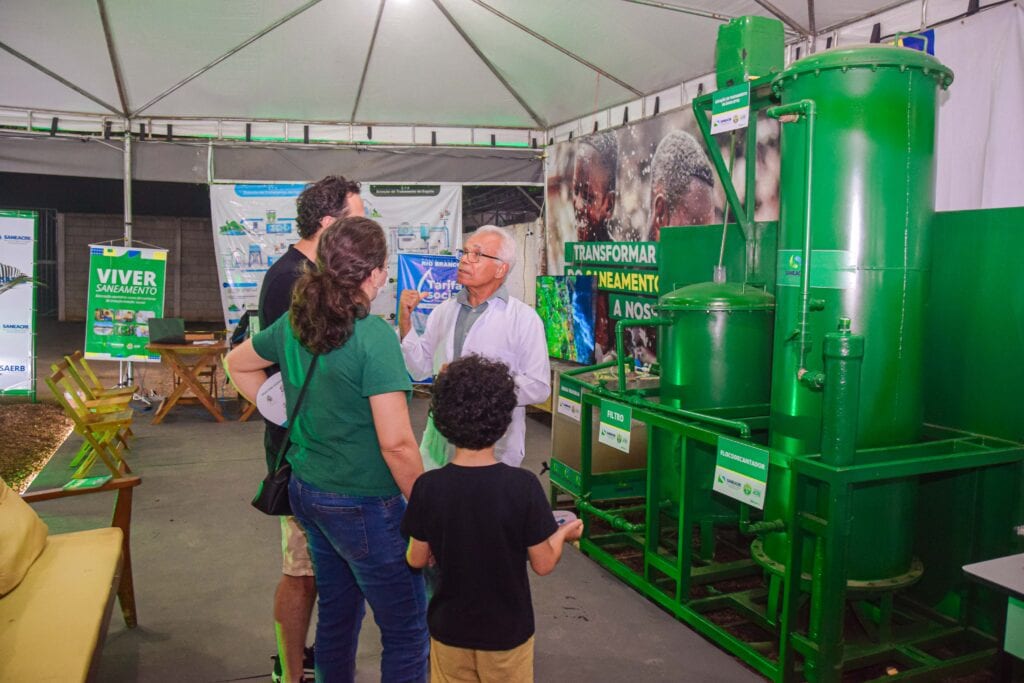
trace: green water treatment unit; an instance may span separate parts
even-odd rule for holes
[[[878,45],[830,50],[798,61],[779,73],[750,81],[751,127],[776,119],[781,130],[780,218],[774,240],[755,239],[752,201],[742,201],[707,122],[714,95],[698,98],[693,107],[737,226],[720,226],[741,235],[746,268],[662,293],[655,320],[618,322],[619,355],[616,381],[580,381],[580,370],[562,376],[582,386],[580,474],[570,493],[586,524],[581,549],[617,576],[774,681],[832,681],[898,677],[935,680],[983,669],[997,656],[993,599],[963,583],[959,565],[1020,549],[1012,528],[1024,522],[1021,503],[1023,450],[1018,432],[978,435],[966,424],[927,424],[926,405],[956,401],[956,396],[926,396],[928,358],[956,358],[950,339],[962,321],[926,316],[932,280],[936,109],[940,92],[951,85],[953,74],[932,56],[905,48]],[[600,500],[591,484],[593,413],[610,404],[624,406],[649,434],[642,500]],[[658,387],[630,390],[622,344],[623,329],[633,324],[659,327]],[[660,278],[669,283],[672,263],[702,257],[669,229],[662,231]],[[960,506],[953,514],[939,514],[942,495]],[[748,168],[744,198],[753,196],[754,173]],[[747,130],[747,154],[756,153],[754,130]],[[999,383],[999,376],[972,377],[972,382]],[[766,283],[763,263],[775,264]],[[986,256],[965,252],[964,261]]]

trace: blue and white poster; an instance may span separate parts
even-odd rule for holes
[[[458,258],[452,255],[433,255],[399,254],[397,262],[397,290],[399,294],[406,289],[418,291],[424,295],[420,303],[412,313],[411,322],[414,330],[418,333],[424,332],[427,318],[432,310],[462,289],[457,282]],[[397,318],[397,300],[395,310]]]
[[[270,184],[215,184],[210,187],[212,221],[226,328],[232,329],[247,309],[256,310],[263,278],[269,267],[300,239],[296,226],[296,200],[306,185],[301,183],[274,183]],[[398,254],[449,254],[461,245],[461,184],[392,184],[364,183],[361,194],[367,216],[381,225],[388,240],[389,266],[394,273]],[[397,289],[393,279],[381,290],[372,306],[371,312],[394,322]]]
[[[35,395],[34,378],[35,253],[37,212],[0,210],[0,395]]]

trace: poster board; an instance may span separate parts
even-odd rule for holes
[[[223,184],[210,186],[212,220],[224,319],[228,330],[233,329],[245,311],[257,309],[262,281],[269,267],[300,239],[296,225],[296,201],[306,184]],[[388,240],[389,268],[392,274],[397,272],[398,254],[451,254],[462,242],[462,187],[457,184],[412,184],[364,183],[361,193],[366,215],[380,224]],[[397,285],[393,275],[373,303],[371,311],[395,323]]]
[[[168,250],[158,248],[143,248],[90,244],[88,301],[86,315],[85,357],[91,359],[158,362],[160,357],[147,351],[146,346],[149,342],[149,319],[163,316],[167,258]]]

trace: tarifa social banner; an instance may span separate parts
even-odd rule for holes
[[[157,361],[160,357],[147,351],[146,346],[149,342],[149,319],[163,316],[167,250],[90,244],[89,277],[85,354],[87,358],[132,361]]]
[[[425,329],[427,318],[435,308],[461,290],[461,285],[457,283],[458,267],[458,258],[452,255],[433,255],[399,254],[397,262],[397,289],[399,293],[407,289],[418,291],[424,295],[420,303],[413,311],[411,318],[413,329],[418,333],[422,333]]]
[[[215,248],[221,285],[222,302],[226,326],[232,330],[245,311],[257,309],[263,279],[269,267],[300,239],[296,224],[296,201],[306,184],[234,184],[212,185],[210,189]],[[407,184],[363,183],[361,194],[366,216],[381,224],[388,241],[389,266],[392,273],[396,272],[398,254],[440,255],[452,253],[462,245],[461,184]],[[380,292],[372,305],[372,312],[394,322],[397,300],[396,282],[392,279]]]
[[[0,210],[0,395],[35,395],[34,371],[35,248],[38,216],[36,212]]]

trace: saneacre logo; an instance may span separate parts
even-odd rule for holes
[[[5,332],[26,332],[30,330],[29,325],[25,324],[3,324],[1,329]]]
[[[12,234],[3,234],[3,241],[7,242],[9,241],[28,242],[32,241],[33,237],[28,235]]]

